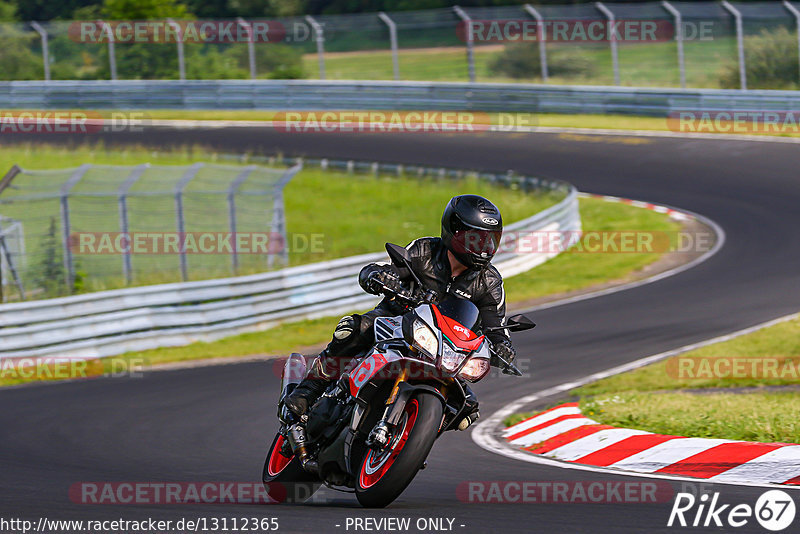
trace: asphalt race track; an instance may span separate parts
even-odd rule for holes
[[[715,220],[728,235],[724,248],[709,260],[681,274],[638,288],[536,312],[537,329],[515,336],[522,364],[532,372],[523,378],[491,378],[478,385],[484,416],[521,396],[633,360],[730,332],[796,311],[800,308],[800,242],[795,235],[800,228],[800,145],[744,141],[545,134],[291,134],[256,128],[189,130],[153,129],[140,133],[107,134],[103,141],[163,147],[172,144],[206,144],[223,151],[241,151],[392,161],[523,173],[570,181],[583,191],[624,196],[685,208]],[[325,491],[320,502],[303,506],[205,505],[110,506],[73,504],[68,497],[69,486],[80,481],[258,481],[266,449],[276,429],[274,409],[279,380],[271,363],[250,363],[145,374],[143,378],[107,379],[0,390],[0,516],[7,517],[67,519],[239,517],[278,517],[281,532],[346,532],[347,517],[411,517],[413,522],[419,517],[453,517],[456,532],[630,533],[724,531],[734,530],[666,527],[672,500],[654,504],[481,504],[460,501],[456,489],[466,481],[614,481],[647,480],[534,465],[492,454],[477,447],[468,435],[449,433],[436,444],[426,468],[393,506],[383,510],[361,510],[353,496]],[[720,492],[720,502],[753,504],[764,489],[706,484],[707,492]],[[736,532],[766,532],[753,520]],[[4,137],[5,142],[32,142],[31,136]]]

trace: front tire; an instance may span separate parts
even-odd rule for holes
[[[263,470],[262,479],[265,488],[271,499],[279,503],[301,503],[306,501],[314,494],[321,484],[318,478],[303,469],[299,461],[294,455],[288,458],[281,453],[285,439],[283,435],[277,434],[268,452]]]
[[[356,484],[356,495],[359,502],[365,507],[382,508],[394,501],[408,486],[424,463],[436,439],[443,416],[442,402],[432,394],[422,393],[411,398],[406,404],[403,415],[391,440],[385,451],[379,454],[372,449],[368,450],[362,461]]]

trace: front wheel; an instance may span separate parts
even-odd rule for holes
[[[268,452],[263,471],[262,479],[266,490],[271,499],[280,503],[302,503],[311,497],[321,485],[319,479],[304,470],[295,456],[287,457],[281,452],[284,447],[285,438],[282,434],[277,434]]]
[[[384,451],[377,453],[371,449],[366,453],[359,470],[356,488],[357,499],[364,507],[385,507],[396,499],[410,483],[422,466],[430,451],[437,436],[443,415],[443,407],[441,401],[430,393],[421,393],[410,399],[406,404],[404,412],[390,441]]]

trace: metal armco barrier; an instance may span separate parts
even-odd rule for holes
[[[711,111],[720,110],[783,111],[800,109],[800,91],[640,88],[628,88],[605,86],[573,86],[436,82],[261,80],[177,81],[34,81],[0,82],[0,109],[238,109],[269,110],[457,110],[559,113],[623,113],[664,116],[678,110]]]
[[[158,347],[183,345],[196,341],[208,341],[239,333],[268,328],[284,321],[316,318],[366,308],[377,303],[377,297],[364,293],[357,283],[357,274],[365,263],[387,259],[384,253],[375,253],[285,269],[273,272],[232,278],[139,287],[46,300],[0,305],[0,359],[43,356],[87,359]],[[531,217],[507,226],[507,232],[527,231],[577,232],[581,230],[577,191],[567,184],[536,181],[539,187],[568,189],[566,197],[557,204]],[[528,270],[554,256],[555,252],[528,252],[518,250],[497,255],[495,264],[505,277]]]

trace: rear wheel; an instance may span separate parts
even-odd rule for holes
[[[421,393],[407,401],[402,417],[385,450],[379,453],[370,449],[363,458],[356,483],[356,496],[362,505],[368,507],[385,507],[396,499],[411,482],[425,461],[435,441],[442,420],[443,408],[441,401],[430,393]]]
[[[281,503],[303,503],[312,496],[321,484],[318,478],[303,469],[299,461],[294,455],[288,457],[281,453],[285,442],[285,436],[277,434],[270,448],[264,465],[262,478],[265,488],[271,499]]]

